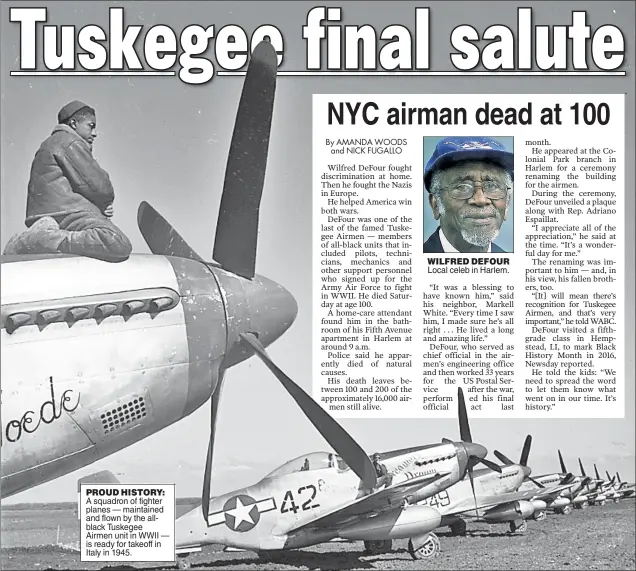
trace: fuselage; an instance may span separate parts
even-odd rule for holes
[[[562,482],[566,475],[561,473],[554,473],[537,476],[532,478],[547,487],[556,487]],[[576,476],[569,482],[570,487],[564,490],[560,495],[571,499],[575,498],[581,491],[584,487],[582,483],[584,478]],[[519,489],[521,491],[536,489],[538,487],[529,481],[523,483]]]
[[[209,511],[209,526],[204,520],[199,507],[178,519],[176,525],[176,546],[178,550],[213,543],[254,550],[296,548],[319,543],[338,537],[361,539],[398,538],[398,528],[404,520],[404,513],[412,510],[408,516],[413,529],[430,531],[439,525],[441,516],[437,510],[415,506],[402,510],[401,502],[389,507],[386,522],[382,515],[370,518],[379,524],[373,530],[364,527],[363,518],[353,517],[337,524],[312,528],[309,524],[319,518],[351,504],[368,494],[362,487],[359,477],[336,455],[325,453],[314,453],[294,459],[285,464],[254,485],[211,499]],[[393,478],[392,485],[423,475],[445,474],[442,478],[417,490],[410,499],[412,503],[439,492],[458,481],[463,476],[467,462],[467,456],[461,445],[441,444],[382,453],[381,460]],[[299,533],[293,530],[305,526]]]
[[[134,255],[119,264],[76,256],[44,255],[40,256],[3,256],[1,281],[2,303],[2,498],[76,470],[144,438],[189,415],[208,400],[218,381],[220,371],[249,357],[252,353],[239,342],[241,332],[256,332],[265,347],[276,339],[293,323],[297,307],[291,295],[279,285],[258,276],[249,281],[210,265],[188,259],[151,255]]]
[[[460,513],[473,517],[477,517],[482,514],[484,509],[494,505],[494,499],[498,497],[505,498],[505,494],[516,491],[521,485],[524,479],[523,467],[519,465],[502,466],[502,473],[500,473],[487,469],[474,470],[473,475],[473,481],[475,492],[474,497],[470,479],[466,477],[448,488],[429,498],[423,500],[418,504],[434,507],[444,516]],[[479,511],[474,510],[476,505]]]

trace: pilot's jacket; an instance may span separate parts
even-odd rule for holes
[[[5,249],[4,254],[29,254],[58,252],[89,256],[108,261],[121,261],[127,259],[133,248],[125,234],[102,213],[114,200],[114,190],[107,172],[101,168],[93,157],[89,144],[66,125],[61,124],[56,126],[51,135],[42,143],[33,160],[28,188],[26,222],[29,229],[13,237]]]
[[[83,139],[69,126],[61,124],[55,127],[51,135],[42,143],[33,160],[28,188],[26,225],[30,226],[41,216],[52,216],[56,218],[80,211],[88,212],[99,215],[114,201],[114,190],[107,172],[100,167],[94,158],[89,144]]]

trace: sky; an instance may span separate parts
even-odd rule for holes
[[[119,78],[115,77],[9,77],[18,57],[18,27],[8,21],[9,2],[2,2],[1,105],[1,247],[23,226],[30,163],[39,145],[54,127],[58,110],[69,101],[78,98],[97,109],[98,135],[93,155],[109,173],[116,192],[114,221],[129,235],[136,253],[150,253],[136,225],[137,206],[144,199],[162,213],[197,252],[211,259],[215,225],[233,124],[243,78],[217,76],[208,85],[187,86],[174,77]],[[297,300],[300,312],[292,328],[267,350],[277,364],[310,393],[311,389],[311,287],[311,194],[312,182],[311,99],[313,93],[486,93],[603,92],[627,92],[628,134],[626,156],[633,155],[634,77],[599,81],[593,78],[561,79],[456,77],[450,78],[282,78],[278,81],[261,217],[256,271],[282,284]],[[220,494],[255,482],[286,461],[311,451],[329,450],[325,442],[259,360],[253,358],[228,371],[217,427],[212,495]],[[470,425],[474,440],[517,459],[526,434],[534,435],[530,459],[535,474],[558,470],[557,448],[561,450],[569,467],[574,470],[579,456],[587,467],[596,462],[600,470],[619,471],[624,479],[634,480],[634,362],[631,354],[627,364],[626,418],[614,420],[474,420]],[[76,479],[99,470],[110,469],[125,483],[177,483],[177,496],[200,495],[209,431],[209,407],[205,405],[189,417],[147,439],[79,471],[10,498],[7,503],[76,499]],[[126,6],[126,24],[169,24],[177,30],[190,23],[239,24],[249,30],[262,23],[275,23],[285,32],[285,68],[304,69],[305,48],[300,29],[312,4],[304,3],[51,2],[48,24],[106,24],[108,6]],[[423,444],[459,436],[458,421],[422,419],[344,420],[340,421],[368,453]],[[459,23],[458,13],[482,29],[493,18],[482,3],[452,4],[430,2],[438,35],[432,49],[432,65],[444,70],[449,31]],[[570,9],[587,9],[590,20],[617,23],[633,38],[633,3],[536,3],[537,21],[569,21]],[[377,3],[372,14],[361,4],[340,3],[350,20],[386,26],[389,21],[412,22],[412,3]],[[633,225],[628,225],[631,241],[626,250],[629,310],[627,347],[633,346]],[[515,3],[497,4],[500,23],[516,21]],[[633,163],[627,172],[628,188],[634,188]],[[633,211],[634,194],[628,194],[628,210]]]

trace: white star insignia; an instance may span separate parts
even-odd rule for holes
[[[226,513],[234,518],[234,526],[235,531],[243,521],[248,522],[251,526],[256,525],[250,514],[251,510],[254,508],[254,504],[243,505],[239,497],[236,497],[236,506],[233,510],[228,510]]]

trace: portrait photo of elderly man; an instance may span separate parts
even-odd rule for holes
[[[511,137],[492,138],[480,136],[438,138],[424,136],[424,185],[428,197],[424,206],[424,253],[494,253],[513,252],[512,219],[508,223],[513,192],[514,170],[514,156]],[[503,230],[504,222],[508,226]]]

